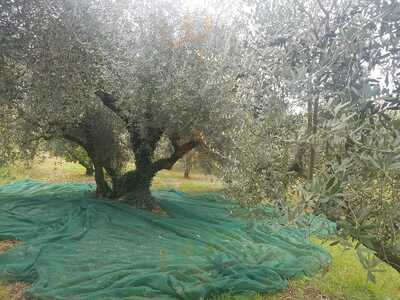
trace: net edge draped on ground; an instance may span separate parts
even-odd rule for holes
[[[282,225],[279,220],[247,219],[231,213],[238,208],[216,194],[190,195],[171,190],[162,190],[153,192],[166,214],[154,214],[113,201],[94,199],[91,192],[94,186],[87,184],[52,184],[29,181],[0,186],[0,240],[15,239],[23,241],[18,246],[0,255],[0,281],[27,281],[32,285],[26,293],[38,299],[201,299],[224,293],[240,294],[274,292],[286,288],[288,279],[304,275],[311,276],[330,263],[329,254],[309,241],[309,233],[314,224],[307,229]]]

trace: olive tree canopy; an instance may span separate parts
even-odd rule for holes
[[[96,180],[100,194],[118,197],[151,199],[149,189],[153,177],[159,170],[171,168],[186,152],[204,143],[205,139],[218,134],[227,127],[236,114],[231,97],[234,93],[237,65],[235,58],[239,47],[238,39],[232,34],[234,24],[225,16],[231,13],[223,6],[206,9],[195,9],[183,1],[79,1],[75,0],[59,1],[38,1],[10,0],[1,4],[1,61],[2,71],[1,101],[16,109],[20,117],[45,134],[75,142],[84,148],[94,163]],[[127,148],[134,154],[136,169],[123,175],[119,167]],[[154,153],[161,138],[166,138],[172,147],[171,155],[155,161]],[[113,184],[110,188],[104,179],[103,168],[111,176]],[[146,201],[140,206],[151,207],[151,201]]]

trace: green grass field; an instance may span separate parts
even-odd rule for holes
[[[330,246],[323,244],[322,246],[332,254],[332,264],[326,272],[319,274],[314,277],[295,280],[289,283],[289,289],[278,294],[272,295],[247,295],[234,297],[229,295],[222,296],[216,299],[223,300],[233,299],[238,300],[284,299],[289,300],[312,300],[317,299],[332,300],[400,300],[400,274],[383,263],[381,267],[384,271],[377,274],[377,284],[366,283],[366,273],[359,262],[354,250],[345,250],[340,246]],[[84,169],[79,165],[72,163],[67,163],[60,159],[51,158],[44,161],[35,162],[29,169],[22,165],[13,167],[8,170],[7,175],[0,178],[0,183],[5,183],[16,180],[30,179],[53,182],[93,182],[93,179],[84,175]],[[191,193],[197,193],[222,190],[223,186],[220,182],[211,176],[207,176],[195,171],[190,179],[184,179],[182,171],[178,168],[171,171],[160,172],[154,181],[153,188],[171,188]],[[0,300],[23,300],[19,290],[24,286],[12,285],[0,285]],[[315,242],[321,244],[317,239]]]

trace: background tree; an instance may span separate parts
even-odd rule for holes
[[[94,167],[93,163],[87,153],[83,148],[78,145],[66,142],[56,141],[53,145],[53,154],[57,156],[62,157],[68,162],[77,163],[81,165],[85,170],[85,176],[94,176]]]
[[[195,153],[194,150],[192,150],[184,155],[182,159],[183,163],[184,173],[184,178],[190,178],[190,174],[193,167],[195,157]]]
[[[309,0],[305,1],[249,1],[250,19],[247,53],[243,57],[245,67],[239,88],[239,103],[249,111],[249,127],[241,126],[232,129],[230,133],[236,143],[232,149],[234,154],[226,157],[226,180],[232,187],[249,186],[246,191],[252,192],[253,200],[242,193],[235,193],[246,201],[267,199],[281,203],[280,208],[286,212],[295,211],[291,215],[312,211],[325,215],[339,225],[340,233],[371,249],[377,256],[398,270],[398,245],[399,237],[396,228],[399,217],[393,212],[389,218],[387,213],[397,207],[399,200],[391,196],[396,186],[381,182],[383,167],[376,165],[366,171],[367,157],[374,155],[394,173],[386,173],[388,182],[394,183],[397,176],[392,158],[398,156],[394,140],[397,135],[396,124],[398,106],[399,34],[399,3],[395,1],[327,1]],[[276,102],[287,117],[294,120],[299,115],[296,126],[291,122],[285,125],[279,121],[279,126],[255,131],[274,119],[268,114]],[[300,199],[291,196],[293,171],[298,175]],[[253,145],[262,145],[258,151],[248,146],[249,136],[254,137]],[[362,260],[369,269],[369,278],[376,267],[376,262],[369,264]],[[385,194],[385,200],[377,200],[378,190]],[[257,167],[261,164],[269,166],[266,171]],[[278,192],[270,187],[282,187]],[[346,106],[346,113],[338,113]],[[262,153],[263,149],[268,149],[268,154]]]

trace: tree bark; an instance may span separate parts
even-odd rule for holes
[[[400,273],[400,254],[395,248],[376,238],[371,239],[369,236],[368,240],[363,240],[363,238],[360,238],[360,235],[356,235],[350,234],[350,237],[354,240],[358,242],[374,252],[375,252],[375,256],[392,267],[398,272]],[[333,222],[337,225],[337,231],[341,230],[342,226],[340,221],[343,221],[334,214],[326,213],[327,219]],[[355,227],[356,226],[351,219],[347,218],[347,221]],[[349,215],[352,213],[346,210],[344,215]]]
[[[315,134],[317,133],[318,119],[319,101],[318,96],[315,96],[314,100],[313,102],[310,98],[308,105],[308,126],[309,134],[311,135],[310,154],[309,164],[308,177],[309,180],[312,181],[314,173],[315,164],[316,156],[316,151]]]
[[[147,169],[137,169],[133,171],[129,171],[121,177],[119,179],[113,191],[113,198],[117,198],[133,206],[144,209],[151,210],[157,207],[156,202],[152,195],[150,190],[154,176],[157,174],[151,168]]]
[[[111,190],[106,180],[105,179],[103,166],[98,162],[94,161],[95,176],[96,186],[96,195],[103,197],[109,197],[111,194]]]
[[[94,175],[94,167],[92,166],[89,166],[85,167],[86,169],[85,175],[91,177]]]
[[[79,160],[78,158],[76,159],[79,163],[79,164],[85,168],[85,175],[88,176],[93,176],[95,171],[94,168],[93,164],[91,160],[87,162],[85,161]]]
[[[156,200],[152,197],[150,189],[154,178],[160,170],[171,169],[176,162],[180,159],[188,152],[192,150],[197,144],[194,140],[181,145],[175,144],[174,149],[175,147],[174,153],[168,158],[161,159],[152,163],[151,157],[152,159],[154,151],[148,151],[150,146],[141,148],[143,151],[136,149],[137,156],[135,158],[136,166],[136,170],[130,171],[119,178],[113,188],[113,198],[117,198],[135,207],[151,210],[157,208]]]
[[[305,142],[301,142],[297,147],[297,149],[295,155],[294,160],[289,166],[288,171],[292,171],[297,173],[298,176],[303,178],[307,178],[307,176],[305,173],[303,159],[304,161],[304,155],[306,151],[306,144]]]
[[[183,156],[184,170],[184,178],[188,179],[189,177],[190,179],[190,173],[193,166],[193,151],[191,151],[189,152]]]
[[[183,144],[179,144],[179,136],[175,135],[168,136],[174,148],[173,154],[169,157],[153,162],[154,153],[158,143],[165,132],[164,128],[151,127],[153,118],[150,107],[145,114],[145,120],[141,123],[133,122],[127,118],[123,111],[118,107],[116,98],[110,94],[102,91],[97,91],[96,94],[100,99],[104,105],[110,109],[126,123],[126,127],[129,133],[131,148],[135,156],[135,160],[136,170],[128,172],[122,176],[112,176],[113,186],[112,197],[120,199],[134,206],[150,210],[154,209],[157,205],[155,200],[152,196],[150,190],[154,176],[161,170],[166,169],[171,169],[175,163],[187,153],[197,146],[197,141],[193,140]],[[99,174],[100,185],[104,185],[101,181],[101,174]]]
[[[371,245],[369,246],[366,244],[363,245],[375,252],[377,257],[392,267],[398,272],[400,273],[400,253],[395,249],[391,247],[388,247],[378,240],[375,240],[370,243]]]
[[[184,166],[184,178],[188,179],[190,178],[190,174],[192,166],[192,163],[190,159],[185,159]]]

